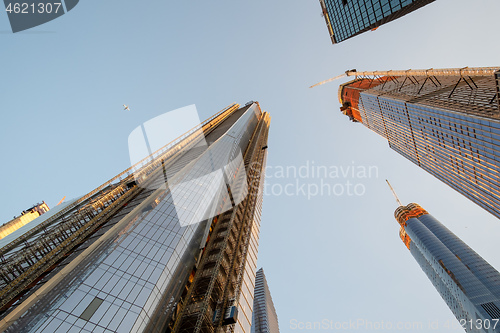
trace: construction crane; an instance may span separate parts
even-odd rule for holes
[[[317,86],[322,85],[329,82],[346,77],[349,74],[346,74],[350,71],[348,71],[345,73],[337,76],[323,81],[313,85],[308,88],[313,88]]]
[[[65,195],[57,204],[56,206],[60,205],[65,199],[66,197]]]
[[[462,68],[442,69],[422,69],[412,70],[414,69],[402,70],[376,71],[370,71],[358,72],[354,69],[346,71],[345,73],[310,86],[312,88],[348,76],[362,77],[383,76],[401,77],[416,76],[434,77],[439,76],[457,76],[461,77],[466,76],[492,76],[496,71],[500,70],[500,67],[479,67],[473,68],[466,67]]]
[[[395,191],[387,179],[386,180],[386,181],[392,192],[396,200],[399,205],[399,206],[403,206],[403,205],[397,195]]]

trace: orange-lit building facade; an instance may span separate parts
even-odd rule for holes
[[[453,188],[500,219],[500,105],[498,101],[500,93],[499,71],[492,75],[472,76],[443,75],[439,76],[393,76],[359,77],[352,81],[341,85],[339,89],[339,100],[342,106],[341,111],[353,121],[358,122],[387,139],[391,148]]]
[[[39,203],[28,209],[21,212],[21,215],[4,224],[0,228],[0,239],[1,239],[9,235],[13,232],[17,230],[35,219],[49,210],[49,208],[44,201],[41,203]]]
[[[430,214],[417,204],[412,203],[406,206],[401,206],[396,209],[395,214],[396,219],[400,225],[400,236],[412,255],[430,280],[466,332],[478,332],[487,333],[500,332],[500,327],[498,323],[500,318],[500,273]]]

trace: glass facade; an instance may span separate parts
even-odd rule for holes
[[[279,328],[278,319],[264,272],[262,268],[257,271],[255,285],[254,306],[254,310],[252,320],[252,333],[279,333]]]
[[[444,182],[494,215],[500,218],[500,108],[495,101],[498,84],[494,77],[470,77],[464,78],[447,76],[438,78],[414,77],[386,77],[374,79],[358,79],[341,86],[340,93],[344,113],[387,139],[390,147],[414,163]]]
[[[449,307],[466,332],[500,332],[500,327],[498,323],[500,318],[500,273],[489,264],[436,219],[415,203],[405,206],[401,206],[396,210],[395,215],[400,225],[400,235],[414,257]]]
[[[203,260],[208,239],[220,236],[212,231],[219,215],[238,206],[235,198],[241,197],[253,205],[255,201],[248,200],[247,171],[243,164],[249,148],[259,135],[255,134],[258,126],[268,115],[260,110],[258,102],[242,107],[234,104],[201,125],[205,136],[194,133],[193,145],[204,137],[209,144],[202,152],[184,145],[191,137],[163,151],[153,160],[132,173],[124,174],[67,206],[56,214],[22,234],[0,249],[2,253],[2,301],[0,329],[6,332],[60,332],[77,331],[100,332],[163,332],[171,330],[175,323],[177,313],[199,263]],[[246,260],[244,285],[254,286],[262,194],[252,217],[257,221],[252,228],[252,239]],[[249,325],[245,325],[244,316],[251,317],[252,306],[245,308],[240,304],[241,332],[250,332]],[[254,297],[252,293],[239,298],[251,305]],[[261,189],[263,177],[254,182]],[[166,184],[166,168],[170,173]]]
[[[259,187],[257,195],[258,199],[253,218],[254,222],[251,228],[250,240],[247,252],[247,257],[245,265],[244,264],[243,278],[240,295],[238,301],[238,308],[240,312],[236,323],[234,332],[248,333],[253,329],[252,322],[252,315],[255,310],[254,305],[254,298],[255,286],[257,282],[259,273],[256,272],[260,224],[262,209],[263,190],[265,175],[264,169],[260,175],[260,179],[258,179]],[[264,156],[263,165],[266,165],[266,156]]]
[[[320,0],[324,15],[332,42],[335,44],[362,33],[376,28],[381,25],[401,17],[421,7],[434,1],[435,0]]]
[[[209,237],[202,259],[197,266],[196,273],[193,277],[189,290],[183,298],[182,305],[179,309],[173,332],[215,332],[216,328],[238,332],[250,332],[253,303],[253,292],[255,281],[255,270],[257,258],[258,238],[262,205],[264,173],[267,153],[267,136],[270,118],[265,112],[257,124],[249,145],[245,150],[244,159],[244,165],[248,182],[248,193],[243,201],[232,209],[217,217],[216,224],[212,223],[213,235]],[[228,192],[235,193],[236,188],[231,187]]]

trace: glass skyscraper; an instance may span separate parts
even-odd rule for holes
[[[59,205],[42,216],[0,240],[0,332],[60,332],[77,331],[100,332],[201,332],[227,331],[250,332],[264,174],[267,152],[267,139],[270,120],[269,114],[260,110],[258,102],[249,102],[243,107],[233,104],[175,140],[159,149],[101,186],[82,197]]]
[[[279,333],[279,327],[277,315],[263,269],[262,268],[257,271],[255,282],[254,304],[253,308],[252,327],[251,333]]]
[[[375,29],[384,24],[401,17],[417,9],[434,1],[435,0],[320,0],[320,2],[329,33],[333,44],[338,43],[367,31]]]
[[[394,150],[433,175],[500,219],[500,110],[499,97],[500,93],[499,68],[466,68],[464,69],[422,70],[375,72],[348,72],[349,75],[356,75],[356,79],[341,85],[339,89],[339,97],[342,112],[355,122],[359,122],[388,140],[389,146]]]
[[[417,204],[412,203],[406,206],[401,206],[396,209],[395,216],[400,226],[400,236],[404,243],[449,307],[466,332],[479,332],[483,333],[500,332],[500,273],[430,214]]]

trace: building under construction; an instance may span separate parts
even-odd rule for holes
[[[84,196],[59,205],[40,218],[0,241],[0,332],[66,332],[73,330],[128,332],[250,332],[264,176],[270,115],[262,110],[257,102],[250,102],[243,106],[233,104]]]
[[[433,175],[500,219],[500,67],[482,68],[442,69],[362,72],[349,71],[344,74],[355,78],[340,86],[338,94],[342,112],[355,122],[359,122],[388,140],[389,146],[394,150]]]

